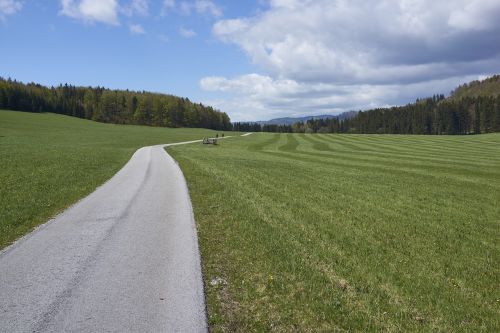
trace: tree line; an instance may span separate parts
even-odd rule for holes
[[[244,123],[234,124],[234,127],[246,131],[256,131],[290,133],[347,133],[370,134],[415,134],[438,135],[458,135],[500,132],[500,94],[496,96],[465,97],[458,99],[445,99],[444,95],[437,95],[429,98],[418,100],[414,103],[399,107],[381,108],[365,111],[360,111],[351,118],[341,120],[337,118],[308,120],[307,122],[298,122],[291,125],[264,125]]]
[[[133,124],[166,127],[192,127],[207,128],[217,130],[232,130],[232,125],[227,114],[201,104],[193,103],[189,99],[165,94],[124,90],[112,90],[100,87],[79,87],[65,84],[50,88],[39,84],[31,83],[27,84],[9,79],[0,78],[0,109],[8,109],[16,111],[35,112],[49,112],[67,115],[102,122],[120,124]]]
[[[233,131],[246,132],[278,132],[285,133],[287,132],[292,133],[292,126],[290,125],[263,124],[249,122],[234,122],[233,125]]]
[[[165,94],[124,90],[112,90],[100,87],[80,87],[65,84],[50,88],[34,83],[25,84],[14,80],[0,78],[0,109],[6,109],[30,112],[50,112],[103,122],[121,124],[132,124],[167,127],[194,127],[245,132],[318,133],[399,134],[417,134],[440,135],[474,134],[500,132],[500,76],[495,76],[486,80],[461,86],[448,99],[439,94],[404,106],[360,111],[346,118],[315,119],[288,125],[282,125],[251,123],[231,123],[227,114],[201,104],[193,103],[189,99]]]

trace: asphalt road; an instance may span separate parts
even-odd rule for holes
[[[140,148],[125,166],[111,179],[88,196],[0,253],[0,332],[207,332],[207,325],[201,269],[196,230],[189,195],[183,174],[175,161],[163,150],[164,145]]]

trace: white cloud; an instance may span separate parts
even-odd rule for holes
[[[114,25],[119,25],[118,14],[118,10],[119,8],[117,0],[81,0],[77,1],[73,0],[61,0],[61,7],[60,14],[89,23],[95,22],[99,22]]]
[[[147,16],[149,13],[149,0],[131,0],[130,3],[122,8],[122,11],[125,15],[130,16],[136,15]]]
[[[0,0],[0,19],[4,20],[6,16],[12,15],[16,13],[22,9],[23,4],[21,1],[11,0]]]
[[[167,14],[168,12],[176,7],[176,3],[175,0],[163,0],[162,4],[161,13],[162,16]]]
[[[163,0],[163,7],[172,8],[176,7],[175,6],[175,0]]]
[[[222,9],[216,5],[211,1],[207,0],[196,0],[194,4],[194,7],[198,14],[207,14],[217,18],[218,17],[222,16]]]
[[[479,36],[469,36],[479,29],[491,29],[490,37],[500,29],[500,20],[494,20],[500,16],[500,2],[489,0],[459,0],[434,4],[436,1],[425,0],[421,1],[397,0],[369,3],[360,0],[342,1],[321,0],[311,1],[273,0],[271,10],[255,17],[220,21],[215,24],[213,30],[216,36],[225,41],[237,44],[244,49],[256,65],[275,76],[289,77],[300,80],[336,81],[341,83],[354,82],[423,80],[431,71],[436,78],[449,76],[449,68],[442,65],[453,57],[461,57],[457,53],[464,50],[463,42]],[[484,45],[492,55],[499,52],[499,47],[490,45],[484,40]],[[478,50],[476,60],[481,59],[485,51]]]
[[[178,6],[178,10],[179,10],[181,14],[186,15],[190,15],[192,10],[192,3],[186,2],[187,1],[182,1]]]
[[[231,79],[210,78],[200,81],[203,88],[234,94],[252,101],[257,101],[272,110],[279,104],[282,112],[287,112],[307,111],[299,105],[316,106],[320,108],[345,109],[405,102],[434,93],[431,89],[447,86],[446,93],[456,84],[468,78],[500,70],[500,44],[497,39],[500,34],[500,0],[461,0],[447,1],[425,0],[394,0],[376,1],[354,0],[270,0],[268,9],[253,16],[218,21],[213,28],[214,35],[223,41],[239,46],[263,75],[257,78],[253,76],[243,76]],[[290,93],[294,96],[293,103],[279,103],[279,98]],[[319,87],[328,87],[321,98],[317,97]],[[261,86],[267,86],[260,93],[254,94]],[[381,87],[386,87],[392,94],[388,94]],[[265,92],[277,92],[273,96]],[[352,95],[356,90],[363,91]],[[309,113],[318,113],[311,109]]]
[[[493,29],[498,26],[498,22],[500,15],[500,2],[497,0],[471,0],[462,7],[456,9],[449,15],[448,24],[453,27],[463,30],[484,30]]]
[[[133,34],[137,34],[135,35],[141,34],[145,34],[146,32],[144,28],[139,24],[131,24],[133,25],[129,25],[129,31]]]
[[[205,15],[211,17],[218,18],[222,16],[223,12],[221,8],[212,1],[208,0],[198,0],[187,2],[189,1],[182,1],[178,4],[173,0],[164,0],[162,8],[162,14],[164,14],[171,10],[175,8],[183,15],[189,15],[194,12],[200,15]]]
[[[248,121],[265,120],[278,117],[329,114],[337,114],[345,111],[356,110],[362,110],[379,107],[385,107],[400,104],[404,101],[412,101],[416,97],[427,97],[430,92],[448,94],[451,87],[455,87],[461,83],[477,79],[478,76],[468,76],[403,85],[395,84],[385,85],[363,84],[345,85],[318,83],[301,83],[288,79],[274,79],[268,76],[256,74],[249,74],[230,79],[219,77],[207,77],[200,80],[200,85],[204,90],[224,93],[224,98],[208,100],[204,102],[229,113],[233,121]]]
[[[194,30],[193,30],[182,27],[180,28],[179,29],[179,33],[182,37],[187,38],[192,38],[198,35],[197,34]]]

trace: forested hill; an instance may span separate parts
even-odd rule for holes
[[[213,109],[212,107],[194,103],[188,99],[175,96],[155,93],[120,90],[112,90],[99,87],[81,87],[69,85],[61,85],[57,87],[47,87],[33,83],[26,84],[11,80],[0,79],[0,109],[31,112],[51,112],[108,123],[125,124],[133,124],[166,127],[195,127],[222,130],[232,130],[232,125],[227,114]]]
[[[433,135],[448,134],[452,135],[500,132],[500,76],[497,75],[482,81],[476,81],[460,86],[447,98],[443,95],[436,95],[432,97],[418,100],[405,106],[375,109],[366,111],[359,111],[356,116],[349,119],[317,119],[296,123],[290,126],[271,126],[263,127],[263,131],[280,132],[339,133],[380,134],[422,134]]]
[[[469,83],[464,84],[460,86],[451,93],[450,99],[457,100],[468,97],[468,98],[483,97],[497,97],[500,93],[500,75],[496,75],[481,81],[473,81]]]
[[[430,98],[418,100],[414,103],[401,107],[385,108],[359,112],[357,116],[344,122],[343,126],[345,131],[356,133],[424,134],[449,134],[453,135],[476,134],[496,132],[500,132],[500,94],[499,75],[482,81],[476,81],[458,88],[447,99],[442,95],[437,95]]]

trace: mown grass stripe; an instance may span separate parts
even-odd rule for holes
[[[384,150],[394,150],[406,152],[407,151],[429,153],[435,153],[440,155],[444,154],[448,154],[451,156],[457,156],[457,153],[462,153],[467,152],[467,154],[472,154],[484,158],[488,156],[484,153],[491,153],[495,147],[493,146],[483,150],[482,148],[470,149],[466,144],[465,146],[451,145],[446,144],[446,140],[429,143],[425,140],[417,141],[409,140],[405,137],[400,137],[399,140],[395,139],[389,139],[384,142],[393,142],[390,146],[366,142],[369,140],[376,141],[377,137],[366,136],[362,136],[360,142],[359,147],[367,151],[366,146],[371,146],[375,148],[380,148]],[[347,142],[352,142],[353,138],[349,135],[330,135],[337,140]],[[493,154],[492,158],[498,158],[497,154]],[[424,137],[423,138],[428,139],[428,137]],[[468,156],[462,156],[465,158]]]
[[[497,170],[495,162],[488,162],[478,161],[478,156],[474,156],[462,157],[455,155],[451,154],[451,155],[442,154],[436,155],[440,157],[430,156],[427,154],[422,153],[418,154],[414,152],[402,151],[398,152],[394,151],[392,152],[384,150],[382,151],[364,151],[359,154],[368,155],[376,157],[387,158],[391,159],[396,158],[407,158],[412,160],[427,161],[446,162],[443,164],[458,164],[467,165],[472,168],[476,169],[478,165],[491,167],[492,172],[493,171]],[[340,154],[344,153],[349,155],[353,154],[352,150],[350,151],[339,151],[331,150]],[[314,140],[316,136],[312,136],[312,140]],[[449,156],[453,156],[453,158],[447,157]],[[330,143],[331,141],[326,140]],[[321,140],[323,138],[318,138]],[[491,151],[488,153],[492,153]]]
[[[434,166],[432,170],[417,166],[419,163],[410,163],[391,161],[384,162],[379,160],[370,159],[363,157],[352,156],[348,159],[343,159],[342,156],[330,156],[329,154],[299,151],[295,154],[303,155],[314,158],[317,163],[333,166],[350,166],[358,169],[377,170],[384,172],[388,169],[398,173],[411,174],[416,174],[425,177],[430,177],[434,179],[453,179],[470,184],[477,182],[484,186],[500,188],[500,183],[493,183],[489,180],[491,176],[499,175],[494,173],[483,172],[479,175],[477,170],[474,175],[467,171],[458,172],[459,170],[452,167],[438,167]],[[279,156],[291,158],[286,151]]]
[[[496,292],[500,270],[499,230],[500,218],[499,162],[481,155],[496,154],[496,144],[487,144],[481,151],[459,141],[471,140],[458,137],[433,137],[441,146],[454,148],[443,154],[428,150],[433,144],[427,137],[351,136],[347,139],[325,136],[286,134],[279,136],[257,134],[244,140],[229,141],[210,151],[200,146],[173,148],[173,154],[178,159],[189,182],[202,244],[204,272],[208,279],[221,275],[228,283],[223,287],[207,285],[209,313],[216,314],[210,321],[213,331],[412,331],[495,331],[499,326]],[[499,143],[500,134],[473,140]],[[467,159],[459,164],[464,153]]]
[[[298,140],[296,139],[294,135],[292,135],[288,134],[287,136],[286,134],[286,144],[282,145],[278,148],[281,151],[287,151],[294,152],[296,151],[299,144]]]

